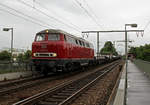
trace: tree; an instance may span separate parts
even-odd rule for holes
[[[136,48],[135,47],[131,47],[129,51],[130,54],[131,52],[134,56],[138,56],[136,54]]]
[[[143,60],[150,61],[150,48],[148,49],[144,49],[143,52]]]
[[[0,52],[0,60],[10,60],[11,58],[11,53],[10,53],[7,51],[4,51]]]
[[[17,61],[19,62],[23,62],[24,58],[24,55],[22,53],[17,56]]]
[[[137,54],[136,58],[145,60],[143,58],[143,47],[141,45],[140,47],[136,47],[136,56]]]
[[[31,57],[32,52],[30,51],[32,50],[27,50],[24,54],[20,53],[17,57],[17,61],[20,62],[29,61]]]
[[[24,60],[30,60],[32,52],[31,50],[27,50],[24,55]]]
[[[150,61],[150,44],[145,44],[144,46],[136,47],[131,47],[129,51],[131,53],[135,55],[136,59],[140,59],[148,61]]]
[[[116,50],[113,45],[111,41],[107,41],[104,46],[101,50],[100,53],[103,54],[109,54],[110,56],[110,54],[114,55],[118,55],[118,52],[117,54]]]

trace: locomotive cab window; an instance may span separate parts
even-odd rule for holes
[[[83,42],[82,43],[82,44],[85,48],[85,43]]]
[[[82,43],[79,39],[79,43],[81,47],[82,45]]]
[[[36,41],[44,41],[45,39],[45,34],[38,34],[36,37]]]
[[[78,40],[75,40],[75,41],[78,46]]]
[[[60,40],[60,35],[58,34],[49,34],[48,36],[48,40],[57,41],[55,40]]]
[[[67,41],[66,36],[65,34],[64,37],[64,41]]]
[[[90,48],[89,43],[86,43],[86,47]]]

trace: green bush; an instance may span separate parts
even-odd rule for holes
[[[146,60],[144,61],[149,61],[150,63],[150,44],[146,44],[146,45],[138,47],[131,47],[129,51],[129,53],[132,53],[136,58],[137,59]]]
[[[8,62],[11,58],[11,54],[7,51],[4,51],[0,52],[0,58],[1,62],[3,60],[8,60]]]

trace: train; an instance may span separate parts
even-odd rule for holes
[[[45,75],[46,75],[50,72],[54,72],[63,71],[65,72],[69,71],[82,67],[90,65],[94,65],[99,64],[106,62],[108,62],[111,60],[107,57],[104,57],[98,58],[94,56],[94,48],[92,44],[84,39],[79,37],[77,37],[62,30],[56,29],[46,29],[41,31],[36,34],[34,42],[32,44],[32,57],[33,65],[35,66],[35,70],[39,72],[41,72]],[[114,60],[117,58],[113,59]]]

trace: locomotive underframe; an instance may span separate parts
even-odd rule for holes
[[[94,59],[56,59],[58,60],[54,59],[33,59],[33,62],[36,69],[36,71],[43,72],[43,73],[46,72],[44,73],[52,72],[63,71],[67,71],[78,68],[81,66],[85,66],[89,65],[89,63],[94,61]]]

